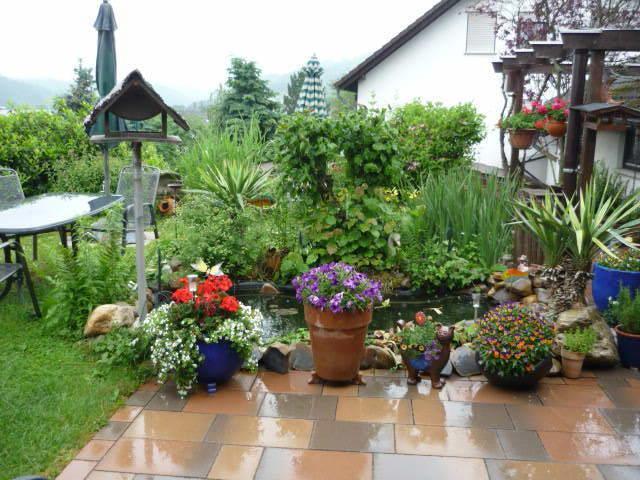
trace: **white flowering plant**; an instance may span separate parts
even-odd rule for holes
[[[171,304],[161,306],[150,313],[141,327],[150,340],[152,361],[157,370],[159,382],[163,383],[173,373],[179,395],[184,398],[193,387],[196,381],[198,368],[203,359],[198,347],[198,343],[217,343],[226,340],[243,360],[247,368],[254,369],[258,366],[252,358],[253,346],[260,344],[260,330],[262,315],[260,311],[241,303],[227,292],[233,284],[225,275],[209,276],[199,283],[194,291],[188,290],[188,281],[184,280],[184,287],[174,292]]]

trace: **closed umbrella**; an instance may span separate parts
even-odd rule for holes
[[[93,26],[98,32],[98,45],[96,63],[96,82],[98,92],[101,98],[109,94],[116,84],[117,78],[117,69],[115,39],[115,32],[117,26],[113,9],[107,0],[103,0],[99,10],[97,18]],[[109,149],[114,145],[101,145],[104,161],[104,192],[110,194]],[[112,115],[109,122],[109,129],[113,132],[125,130],[124,121]],[[91,135],[104,134],[104,117],[101,116],[91,130]]]
[[[323,117],[327,116],[327,109],[325,91],[322,81],[323,70],[316,56],[314,54],[303,69],[306,76],[301,90],[299,96],[296,109],[297,112],[309,111],[318,116]]]

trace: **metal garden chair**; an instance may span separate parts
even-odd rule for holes
[[[0,209],[7,208],[12,206],[25,200],[25,196],[21,184],[19,177],[16,171],[10,168],[0,167]],[[33,235],[33,259],[37,260],[37,236]]]
[[[41,317],[41,313],[30,274],[25,257],[24,252],[17,238],[7,239],[1,238],[0,249],[4,250],[5,263],[0,263],[0,284],[6,284],[0,293],[0,299],[4,298],[9,292],[14,279],[17,279],[18,289],[21,292],[22,283],[24,279],[27,285],[35,313],[37,317]],[[12,252],[15,252],[16,262],[12,264]]]
[[[133,179],[134,171],[133,167],[126,166],[120,171],[116,194],[123,196],[124,200],[122,243],[123,247],[130,244],[135,244],[134,192]],[[155,210],[156,199],[160,176],[160,169],[143,164],[142,171],[143,197],[144,207],[144,222],[145,228],[152,227],[155,239],[159,239],[159,234],[156,221]],[[95,236],[100,240],[100,236],[104,234],[106,225],[106,220],[102,219],[91,226]]]

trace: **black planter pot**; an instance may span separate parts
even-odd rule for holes
[[[548,375],[553,365],[552,358],[553,357],[549,356],[538,363],[532,372],[519,376],[512,375],[506,376],[501,376],[496,373],[487,371],[481,362],[479,354],[475,354],[481,370],[491,384],[500,387],[511,389],[520,390],[531,389],[535,387],[541,379]]]

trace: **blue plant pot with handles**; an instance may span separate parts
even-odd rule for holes
[[[634,271],[626,271],[608,268],[596,263],[594,263],[592,288],[594,301],[599,311],[603,312],[609,307],[609,298],[616,299],[622,286],[628,288],[634,297],[636,291],[640,288],[640,272]]]
[[[220,341],[222,342],[208,344],[204,342],[198,342],[197,347],[204,358],[198,369],[198,382],[206,386],[208,393],[212,394],[217,391],[217,385],[226,382],[232,378],[234,374],[238,372],[243,364],[243,360],[228,341]]]

